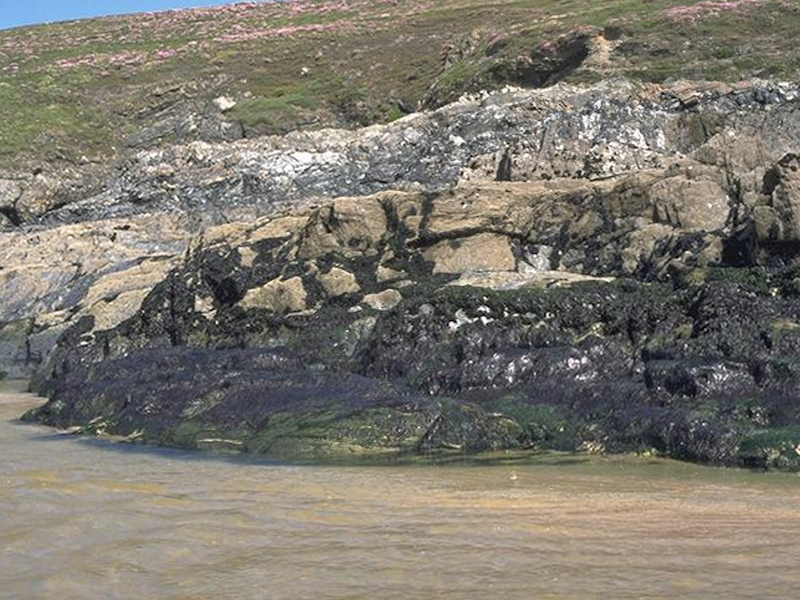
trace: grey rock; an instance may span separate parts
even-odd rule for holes
[[[683,87],[645,87],[617,80],[586,88],[560,85],[543,90],[517,91],[465,98],[434,112],[410,115],[393,123],[356,130],[295,131],[287,135],[235,141],[209,133],[208,142],[194,142],[122,155],[115,171],[107,177],[102,194],[84,193],[81,201],[69,194],[50,194],[59,199],[59,209],[49,203],[25,209],[25,220],[40,218],[45,225],[128,215],[146,211],[189,211],[215,222],[263,215],[277,206],[309,199],[366,195],[389,189],[438,191],[464,180],[494,181],[503,160],[514,165],[507,177],[519,182],[563,178],[601,179],[649,168],[663,169],[688,156],[723,173],[723,180],[750,188],[754,169],[766,168],[800,144],[798,85],[758,83],[736,89],[695,86],[690,106],[678,99],[687,93]],[[762,150],[751,156],[756,144]]]

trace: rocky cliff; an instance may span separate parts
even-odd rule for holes
[[[800,67],[800,49],[794,40],[800,25],[799,0],[690,1],[684,0],[493,0],[288,0],[279,2],[246,2],[189,10],[135,14],[0,30],[0,197],[0,226],[27,223],[53,210],[104,191],[118,179],[116,169],[139,151],[168,149],[195,141],[225,142],[327,127],[348,128],[390,122],[415,111],[436,109],[468,93],[514,85],[535,89],[561,82],[586,84],[621,75],[639,83],[691,80],[742,82],[760,78],[794,80]]]
[[[35,388],[52,399],[29,419],[168,445],[217,448],[297,458],[499,450],[649,451],[691,461],[797,469],[800,458],[800,266],[800,85],[785,83],[651,85],[617,78],[590,86],[559,85],[543,90],[508,89],[465,97],[444,108],[357,130],[320,130],[242,141],[198,142],[140,151],[115,169],[103,191],[44,213],[2,235],[0,356],[8,373],[34,373]]]

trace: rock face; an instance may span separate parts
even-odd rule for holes
[[[114,279],[98,266],[77,286],[67,303],[41,288],[41,309],[21,302],[0,349],[14,365],[30,332],[40,314],[68,310],[55,348],[43,354],[34,385],[52,400],[29,417],[60,426],[74,425],[166,444],[202,447],[224,439],[226,447],[281,456],[326,457],[358,453],[466,451],[541,448],[659,452],[672,457],[721,464],[791,468],[800,466],[800,264],[798,252],[800,89],[792,85],[637,87],[619,81],[586,88],[563,87],[489,95],[367,130],[300,133],[257,141],[182,146],[138,154],[104,193],[41,215],[37,229],[15,228],[19,246],[36,235],[62,236],[81,226],[95,232],[113,222],[152,224],[154,245],[137,244],[137,267]]]
[[[768,198],[766,202],[754,207],[754,222],[758,239],[767,244],[772,243],[788,243],[800,241],[800,157],[794,154],[787,154],[773,167],[764,176],[764,193]]]
[[[144,216],[68,225],[46,229],[17,229],[0,233],[0,339],[5,340],[0,346],[0,371],[11,377],[29,378],[36,366],[44,361],[61,333],[82,316],[92,316],[96,329],[110,329],[135,314],[147,294],[176,264],[176,258],[186,250],[193,226],[184,216],[165,214],[156,219]]]
[[[505,179],[526,182],[558,178],[597,179],[649,168],[664,169],[683,158],[697,173],[675,175],[699,180],[682,186],[687,194],[692,186],[704,193],[715,194],[714,184],[722,174],[725,186],[740,178],[743,194],[760,190],[764,171],[794,149],[800,138],[796,115],[800,86],[793,84],[755,84],[732,87],[721,84],[649,86],[617,79],[586,88],[560,85],[538,91],[516,90],[464,98],[435,112],[409,115],[389,125],[352,130],[297,131],[284,136],[225,142],[198,142],[138,152],[107,176],[99,194],[97,185],[83,185],[84,192],[58,196],[57,206],[48,202],[32,208],[18,204],[28,194],[43,197],[28,181],[4,181],[1,202],[23,222],[61,223],[129,215],[142,212],[188,210],[208,221],[230,221],[238,216],[249,218],[279,204],[291,204],[310,198],[369,195],[386,189],[441,191],[465,180]]]

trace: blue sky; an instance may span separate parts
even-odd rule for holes
[[[21,25],[105,15],[201,6],[210,6],[228,3],[224,0],[0,0],[0,29]]]

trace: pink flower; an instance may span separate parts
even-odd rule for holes
[[[334,22],[323,24],[312,24],[291,26],[287,26],[271,29],[260,29],[249,31],[242,31],[241,28],[234,28],[234,32],[222,35],[215,40],[219,42],[237,42],[263,38],[284,37],[305,33],[320,33],[341,30],[348,28],[353,24],[348,20],[340,20]]]
[[[163,60],[168,59],[176,55],[177,51],[171,48],[162,49],[158,50],[155,54],[155,58],[159,60]]]
[[[707,16],[716,16],[723,12],[730,11],[735,12],[749,7],[764,1],[765,0],[726,0],[716,1],[708,0],[688,6],[678,6],[668,9],[663,13],[666,18],[679,23],[692,23]]]

